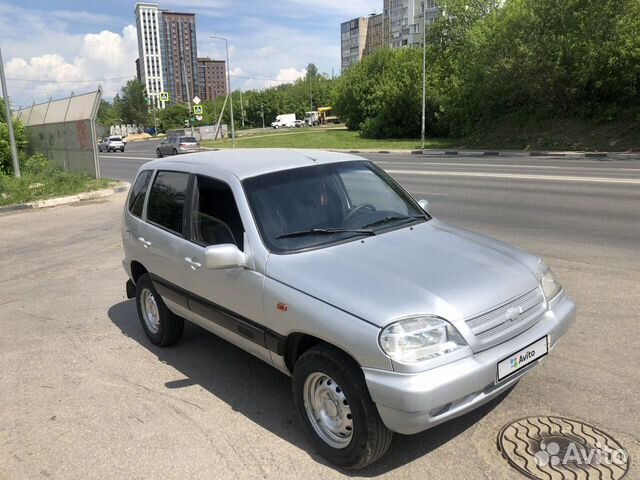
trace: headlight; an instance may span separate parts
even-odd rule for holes
[[[423,316],[400,320],[388,326],[381,331],[379,338],[379,342],[382,349],[393,360],[405,363],[414,363],[438,357],[450,353],[466,346],[467,344],[455,328],[446,321],[436,317]]]
[[[543,291],[547,301],[548,302],[558,295],[562,289],[562,286],[559,284],[550,268],[541,262],[538,268],[538,277],[540,281]]]

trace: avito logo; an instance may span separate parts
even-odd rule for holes
[[[535,357],[536,352],[534,350],[530,350],[523,354],[517,355],[511,358],[510,362],[511,366],[512,369],[516,369],[521,364]]]

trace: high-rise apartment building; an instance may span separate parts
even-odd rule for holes
[[[226,95],[227,91],[226,62],[221,60],[214,60],[207,58],[198,58],[198,63],[199,95],[202,100],[213,100],[218,97]]]
[[[374,14],[367,17],[359,17],[341,24],[341,68],[344,69],[355,63],[359,62],[363,56],[367,55],[379,48],[383,46],[383,14]]]
[[[391,48],[400,48],[408,46],[419,47],[423,42],[423,21],[428,25],[436,21],[441,13],[440,9],[436,4],[436,0],[383,0],[383,13],[366,17],[360,17],[341,24],[341,64],[343,69],[361,60],[365,56],[384,46]]]
[[[343,70],[356,63],[362,59],[366,44],[368,22],[366,17],[359,17],[341,24],[341,51],[342,55],[341,68]]]
[[[138,2],[135,8],[139,55],[136,65],[137,76],[145,86],[151,104],[158,108],[165,108],[165,102],[160,101],[160,92],[169,93],[169,104],[186,103],[201,93],[200,71],[197,54],[197,43],[195,14],[177,12],[161,9],[157,3]],[[219,70],[219,66],[211,66],[212,79]],[[218,91],[219,86],[213,81],[211,89]]]
[[[177,103],[188,103],[199,91],[198,68],[196,33],[195,14],[172,12],[163,10],[161,16],[162,31],[161,40],[161,49],[165,87],[171,99]]]
[[[366,41],[363,56],[368,55],[385,45],[384,38],[384,18],[383,14],[373,14],[368,17],[367,21],[368,21]]]
[[[392,48],[398,48],[408,46],[422,46],[423,40],[423,21],[427,26],[436,21],[441,12],[440,8],[436,5],[436,0],[384,0],[384,31],[385,43]]]
[[[140,81],[144,84],[151,104],[158,108],[164,108],[159,96],[160,92],[164,89],[163,66],[161,52],[161,14],[157,4],[153,3],[137,3],[135,9],[136,21],[138,40],[139,57],[137,63],[137,68]]]

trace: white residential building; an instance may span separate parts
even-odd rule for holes
[[[161,52],[161,13],[156,3],[145,3],[141,2],[136,4],[135,11],[138,40],[139,56],[139,69],[141,82],[145,85],[150,104],[158,108],[164,108],[164,102],[160,102],[160,94],[163,90],[164,86],[163,69],[163,64]]]
[[[423,22],[427,23],[427,28],[432,23],[440,16],[441,10],[436,4],[436,0],[384,0],[385,36],[386,43],[392,48],[398,48],[406,46],[422,46],[423,40]],[[425,12],[425,16],[423,19],[423,12]]]

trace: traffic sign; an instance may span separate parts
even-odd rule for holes
[[[202,115],[203,113],[203,106],[201,105],[194,105],[193,107],[193,111],[195,115]]]
[[[167,92],[160,92],[159,96],[160,100],[160,101],[164,102],[168,102],[169,100],[169,93]]]
[[[201,99],[197,96],[195,96],[192,101],[193,101],[193,103],[197,105],[201,103]]]
[[[197,121],[202,121],[203,117],[202,115],[196,115],[196,117],[195,117]]]

